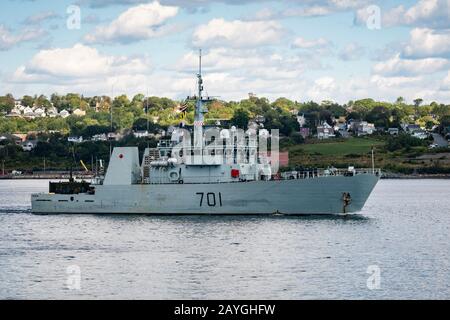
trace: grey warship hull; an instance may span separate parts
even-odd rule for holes
[[[234,183],[162,184],[110,185],[97,186],[95,194],[75,194],[71,195],[55,194],[33,194],[32,199],[32,212],[38,214],[71,213],[138,214],[173,215],[244,215],[283,214],[287,215],[318,214],[332,214],[353,213],[361,210],[380,177],[365,173],[352,176],[331,176],[306,179],[240,182]],[[343,194],[348,194],[352,200],[346,203],[343,199]]]

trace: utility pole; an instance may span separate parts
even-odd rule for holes
[[[374,149],[373,145],[371,150],[372,156],[372,173],[375,174],[375,166],[374,153]]]
[[[4,177],[5,173],[5,160],[2,160],[2,174]]]
[[[46,159],[44,156],[44,175],[46,172]]]

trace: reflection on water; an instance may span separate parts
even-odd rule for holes
[[[323,299],[450,298],[449,240],[450,218],[449,180],[381,180],[360,215],[340,216],[169,216],[85,215],[31,215],[29,209],[29,197],[32,192],[46,191],[47,181],[0,181],[0,298],[58,298],[62,299],[97,298],[116,299],[120,298],[147,299],[303,299],[318,298]],[[367,281],[371,275],[369,266],[377,266],[381,273],[379,290],[368,290]],[[78,280],[80,287],[79,291],[72,286]]]

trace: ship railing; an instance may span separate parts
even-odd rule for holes
[[[363,174],[372,174],[381,177],[381,169],[377,168],[376,169],[370,168],[357,168],[359,169],[351,168],[345,169],[329,168],[325,169],[317,168],[310,169],[306,169],[295,171],[290,171],[281,173],[280,178],[284,180],[301,179],[306,179],[322,177],[337,176],[353,176]]]

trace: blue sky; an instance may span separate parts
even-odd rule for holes
[[[193,92],[195,85],[196,55],[199,47],[204,50],[205,80],[208,93],[226,100],[244,99],[251,92],[272,100],[282,96],[299,101],[327,99],[342,102],[369,97],[393,102],[400,95],[410,102],[419,96],[427,101],[450,102],[450,0],[373,1],[363,0],[283,0],[279,1],[223,0],[163,0],[159,2],[135,0],[75,0],[71,1],[29,0],[6,0],[1,3],[0,18],[0,94],[11,93],[15,95],[79,92],[85,95],[122,94],[133,95],[140,92],[179,99]],[[67,21],[78,21],[78,16],[70,8],[79,10],[79,28],[67,28]]]

